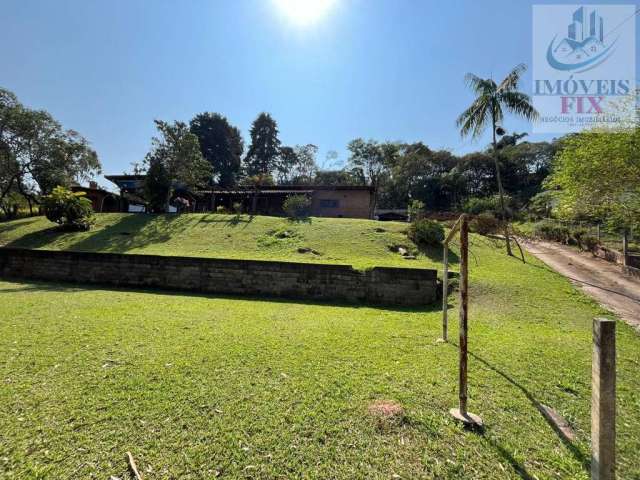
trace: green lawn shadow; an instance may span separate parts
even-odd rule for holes
[[[112,285],[96,283],[88,285],[65,281],[52,282],[11,277],[0,277],[0,280],[23,284],[17,288],[0,288],[0,293],[38,291],[61,292],[72,292],[106,290],[111,291],[152,294],[167,296],[175,296],[210,299],[224,299],[242,302],[246,301],[321,306],[347,308],[368,308],[403,313],[429,313],[441,310],[441,302],[436,301],[432,304],[423,306],[402,306],[366,303],[310,299],[305,299],[283,296],[216,294],[183,290],[154,288],[118,287]]]

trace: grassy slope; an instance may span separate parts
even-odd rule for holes
[[[123,453],[132,451],[147,479],[166,478],[224,478],[339,478],[343,479],[436,478],[461,479],[533,478],[588,479],[590,412],[591,319],[604,312],[564,280],[532,258],[526,266],[497,252],[485,239],[473,237],[473,251],[478,262],[471,267],[470,410],[482,415],[487,425],[484,435],[463,431],[446,413],[457,403],[457,351],[455,345],[438,344],[441,312],[305,304],[261,299],[245,299],[97,289],[34,283],[0,283],[0,469],[6,478],[105,478],[111,475],[129,479]],[[618,444],[619,478],[640,479],[640,376],[640,339],[628,326],[618,324]],[[407,409],[403,425],[381,428],[367,416],[367,406],[373,399],[394,399]],[[553,406],[575,426],[578,437],[573,445],[564,444],[539,414],[534,402]],[[453,320],[451,339],[458,338]]]
[[[388,245],[409,243],[404,232],[407,224],[353,219],[312,218],[307,222],[292,222],[279,217],[243,216],[236,222],[233,216],[212,214],[177,215],[99,214],[95,228],[88,232],[62,233],[43,217],[31,218],[0,224],[0,245],[34,248],[136,253],[228,258],[240,258],[350,264],[360,269],[376,266],[426,267],[436,265],[429,255],[420,255],[418,260],[406,260],[388,249]],[[293,231],[294,237],[278,238],[271,232]],[[307,247],[320,253],[298,253],[299,247]],[[440,259],[440,251],[432,253],[432,257]],[[386,231],[377,232],[377,227]]]

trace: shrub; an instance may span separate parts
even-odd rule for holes
[[[551,217],[553,207],[557,202],[558,191],[542,191],[531,198],[527,210],[530,217],[535,220]]]
[[[495,196],[492,197],[472,197],[466,200],[463,206],[463,211],[470,214],[475,215],[486,212],[497,212],[500,208],[499,198]]]
[[[216,207],[216,213],[219,214],[230,214],[230,212],[225,206],[221,205],[220,205]]]
[[[578,246],[580,250],[587,251],[592,251],[599,243],[596,237],[590,234],[587,229],[581,228],[575,228],[571,233],[571,237],[569,242]]]
[[[501,217],[501,213],[500,198],[498,194],[490,197],[471,197],[463,204],[463,212],[474,215],[478,215],[486,212],[491,213],[498,217]],[[504,196],[506,213],[509,218],[512,214],[512,199],[508,196]]]
[[[171,181],[168,173],[162,162],[153,159],[150,163],[144,183],[144,196],[148,203],[149,210],[153,213],[166,213],[168,205],[169,198],[171,191]]]
[[[478,215],[470,221],[470,230],[481,235],[487,235],[496,233],[499,230],[500,224],[499,220],[491,213],[485,212]]]
[[[234,202],[232,206],[232,208],[235,214],[237,215],[241,215],[243,212],[243,204],[240,202]]]
[[[43,197],[43,206],[45,213],[47,219],[60,225],[69,230],[79,230],[84,231],[89,230],[93,222],[93,210],[91,201],[84,196],[85,192],[79,192],[75,193],[63,187],[59,186],[53,189],[51,194]]]
[[[562,243],[569,243],[571,236],[571,232],[568,227],[549,220],[543,220],[534,224],[532,232],[534,236],[546,240],[554,241]]]
[[[581,250],[588,251],[593,251],[599,244],[598,240],[595,236],[591,235],[585,235],[580,238],[580,242],[579,246]]]
[[[305,218],[310,215],[311,205],[311,200],[307,196],[301,195],[293,195],[286,198],[283,205],[283,209],[289,218],[298,219]]]
[[[444,227],[438,222],[426,219],[422,219],[412,223],[408,230],[407,235],[415,244],[423,246],[436,246],[441,244],[445,237],[444,234]]]
[[[422,201],[418,200],[412,200],[408,207],[408,211],[409,217],[411,221],[415,221],[424,218],[425,205]]]

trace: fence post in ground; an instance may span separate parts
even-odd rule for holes
[[[592,452],[591,475],[592,480],[615,480],[615,427],[616,405],[616,367],[615,320],[595,318],[593,322],[592,392],[592,409],[591,413],[592,421],[591,434]]]
[[[461,218],[460,229],[460,304],[459,308],[460,312],[459,339],[459,408],[449,411],[453,417],[467,425],[478,427],[482,426],[482,419],[476,415],[472,414],[467,411],[467,378],[468,344],[467,340],[468,326],[468,236],[469,229],[468,224],[468,217],[464,214]]]
[[[597,223],[596,226],[596,236],[598,244],[600,243],[601,239],[601,227],[600,223]]]
[[[627,266],[628,262],[627,257],[628,259],[628,235],[629,233],[626,229],[623,234],[622,243],[622,244],[623,266]]]
[[[446,343],[448,340],[448,278],[449,274],[448,263],[448,244],[445,243],[443,249],[443,289],[442,293],[443,297],[443,334],[442,338]]]

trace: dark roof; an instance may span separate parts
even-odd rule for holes
[[[343,191],[373,191],[373,187],[362,185],[341,185],[337,186],[321,185],[266,185],[258,187],[258,190],[266,192],[272,191],[282,193],[308,193],[321,190],[334,191],[338,190]],[[214,186],[214,187],[202,189],[196,192],[200,194],[215,193],[242,193],[255,191],[255,187],[251,186],[236,186],[227,188]],[[105,178],[120,186],[119,182],[143,181],[147,175],[125,175],[105,175]]]
[[[111,181],[124,180],[143,180],[146,178],[146,174],[134,175],[127,174],[124,174],[120,175],[105,175],[105,178]]]
[[[96,188],[86,187],[78,185],[74,185],[70,187],[73,192],[79,192],[79,191],[83,192],[88,193],[94,192],[99,193],[106,195],[111,195],[115,197],[116,197],[120,196],[116,193],[111,192],[101,188]]]

